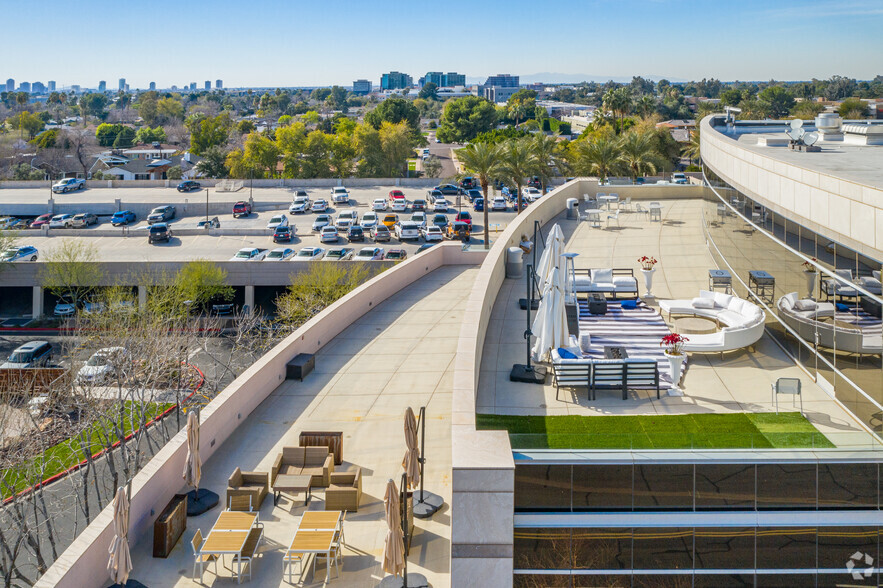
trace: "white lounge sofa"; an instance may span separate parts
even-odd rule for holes
[[[729,294],[700,290],[699,296],[693,299],[665,300],[659,301],[660,309],[670,315],[682,315],[706,317],[714,320],[724,328],[716,333],[687,335],[688,340],[684,345],[684,351],[691,353],[722,353],[752,346],[763,336],[765,324],[765,314],[761,308],[751,302]]]
[[[867,334],[858,328],[849,328],[839,327],[835,329],[833,323],[817,320],[825,315],[816,314],[806,311],[802,311],[797,308],[798,296],[796,291],[781,297],[777,302],[779,318],[803,339],[811,344],[815,342],[818,346],[843,352],[855,353],[859,355],[880,355],[883,351],[883,337],[879,334]]]
[[[593,293],[612,294],[614,299],[622,295],[638,296],[638,285],[632,269],[624,268],[598,268],[594,269],[580,269],[574,270],[574,290],[577,294],[584,293]]]

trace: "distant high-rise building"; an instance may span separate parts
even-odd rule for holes
[[[19,87],[19,91],[29,93],[31,92],[31,84],[28,82],[21,82],[20,86]]]
[[[78,94],[81,92],[81,86],[79,85],[71,85],[70,88],[71,92]]]
[[[381,87],[381,90],[388,90],[405,89],[410,87],[414,84],[412,78],[410,75],[395,71],[382,74],[380,83]]]
[[[10,92],[14,91],[15,87],[15,80],[11,78],[6,80],[6,92]]]
[[[353,82],[353,93],[359,95],[366,95],[371,93],[372,89],[372,84],[370,80],[360,79]]]
[[[443,86],[442,80],[443,76],[442,72],[428,72],[422,79],[421,86],[431,82],[437,86]]]
[[[120,91],[124,91],[126,87],[126,79],[124,78],[119,78],[118,88]]]
[[[211,89],[211,81],[207,80],[204,83],[204,88],[206,91],[210,91]]]
[[[219,79],[218,78],[215,82],[215,89],[223,89],[223,81]]]
[[[130,87],[128,83],[124,85],[124,90],[127,94],[130,90]]]
[[[48,91],[51,92],[55,92],[56,90],[56,81],[51,80],[49,81],[48,82]]]
[[[34,82],[31,89],[32,93],[37,94],[46,94],[46,86],[41,82]]]
[[[485,86],[492,86],[508,88],[519,87],[519,76],[513,76],[509,74],[496,74],[498,75],[488,77],[484,85]]]
[[[98,92],[102,93],[106,92],[107,86],[107,82],[103,80],[100,80],[98,86]]]
[[[191,91],[195,91],[197,87],[197,86],[196,82],[191,82],[189,86],[189,88]]]
[[[421,86],[427,83],[433,83],[440,87],[444,87],[465,86],[465,75],[454,72],[449,72],[445,74],[441,72],[428,72],[424,77]]]
[[[151,91],[155,91],[156,89],[156,82],[150,82],[149,85],[149,90]]]

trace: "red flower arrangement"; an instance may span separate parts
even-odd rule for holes
[[[652,270],[654,265],[658,263],[658,262],[655,258],[647,256],[643,256],[637,260],[641,265],[643,270],[649,271]]]
[[[811,260],[803,262],[804,271],[808,272],[817,273],[817,269],[813,262],[817,262],[816,258],[811,258]]]
[[[670,355],[683,355],[683,347],[685,342],[689,341],[689,339],[677,333],[672,333],[662,338],[660,345],[666,347],[665,351]]]

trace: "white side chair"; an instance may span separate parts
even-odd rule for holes
[[[619,203],[619,208],[629,211],[631,211],[632,201],[632,200],[631,196],[629,196]]]
[[[619,225],[620,227],[619,220],[620,209],[617,209],[616,211],[607,215],[607,225],[609,228],[611,219],[615,220],[618,227]]]
[[[772,386],[772,391],[776,408],[777,415],[779,411],[778,404],[778,398],[780,394],[792,395],[792,405],[795,405],[796,401],[795,397],[800,397],[800,411],[803,415],[802,395],[801,390],[801,380],[797,378],[779,378]]]
[[[640,203],[636,203],[635,206],[635,212],[638,213],[646,214],[649,219],[650,212],[649,210],[643,207]]]

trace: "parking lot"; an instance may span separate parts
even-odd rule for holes
[[[279,188],[254,188],[253,195],[255,208],[260,210],[245,217],[233,218],[232,211],[218,215],[222,232],[231,229],[265,230],[267,235],[208,235],[174,235],[176,229],[196,229],[199,221],[205,219],[205,205],[196,201],[200,193],[182,194],[173,189],[97,189],[58,196],[67,199],[75,199],[82,203],[82,212],[89,212],[90,203],[119,199],[124,210],[128,201],[150,202],[158,206],[170,204],[176,207],[176,218],[170,222],[174,236],[168,243],[147,244],[147,223],[142,217],[129,226],[128,236],[88,236],[66,236],[63,229],[53,230],[49,237],[38,231],[25,230],[20,232],[19,244],[36,246],[43,253],[65,238],[86,239],[95,245],[100,259],[118,261],[178,261],[191,259],[228,260],[242,247],[257,247],[262,248],[289,247],[295,250],[309,246],[333,247],[338,246],[359,248],[374,245],[369,236],[365,241],[350,244],[344,236],[336,243],[320,244],[318,234],[311,231],[313,222],[318,213],[287,214],[294,190]],[[329,202],[328,214],[335,218],[340,212],[354,210],[361,216],[372,210],[372,202],[379,198],[387,198],[390,190],[400,189],[409,202],[419,198],[426,199],[427,189],[386,187],[350,188],[350,204],[330,204],[330,188],[317,188],[305,190],[312,201],[321,198]],[[446,214],[450,222],[459,210],[469,210],[473,216],[473,244],[483,241],[482,213],[473,211],[472,204],[464,197],[446,196],[451,205]],[[273,244],[271,230],[266,228],[271,217],[284,212],[296,232],[291,243]],[[502,231],[515,214],[511,208],[505,212],[495,210],[488,215],[492,238],[496,232]],[[423,239],[401,243],[395,237],[389,242],[377,244],[385,249],[402,248],[410,254],[424,243]],[[224,201],[248,200],[249,190],[245,188],[235,193],[223,193]],[[87,230],[112,229],[109,215],[99,216],[99,223]],[[397,213],[400,220],[408,220],[413,212],[410,208],[404,213]],[[430,221],[434,213],[427,211],[427,217]]]

